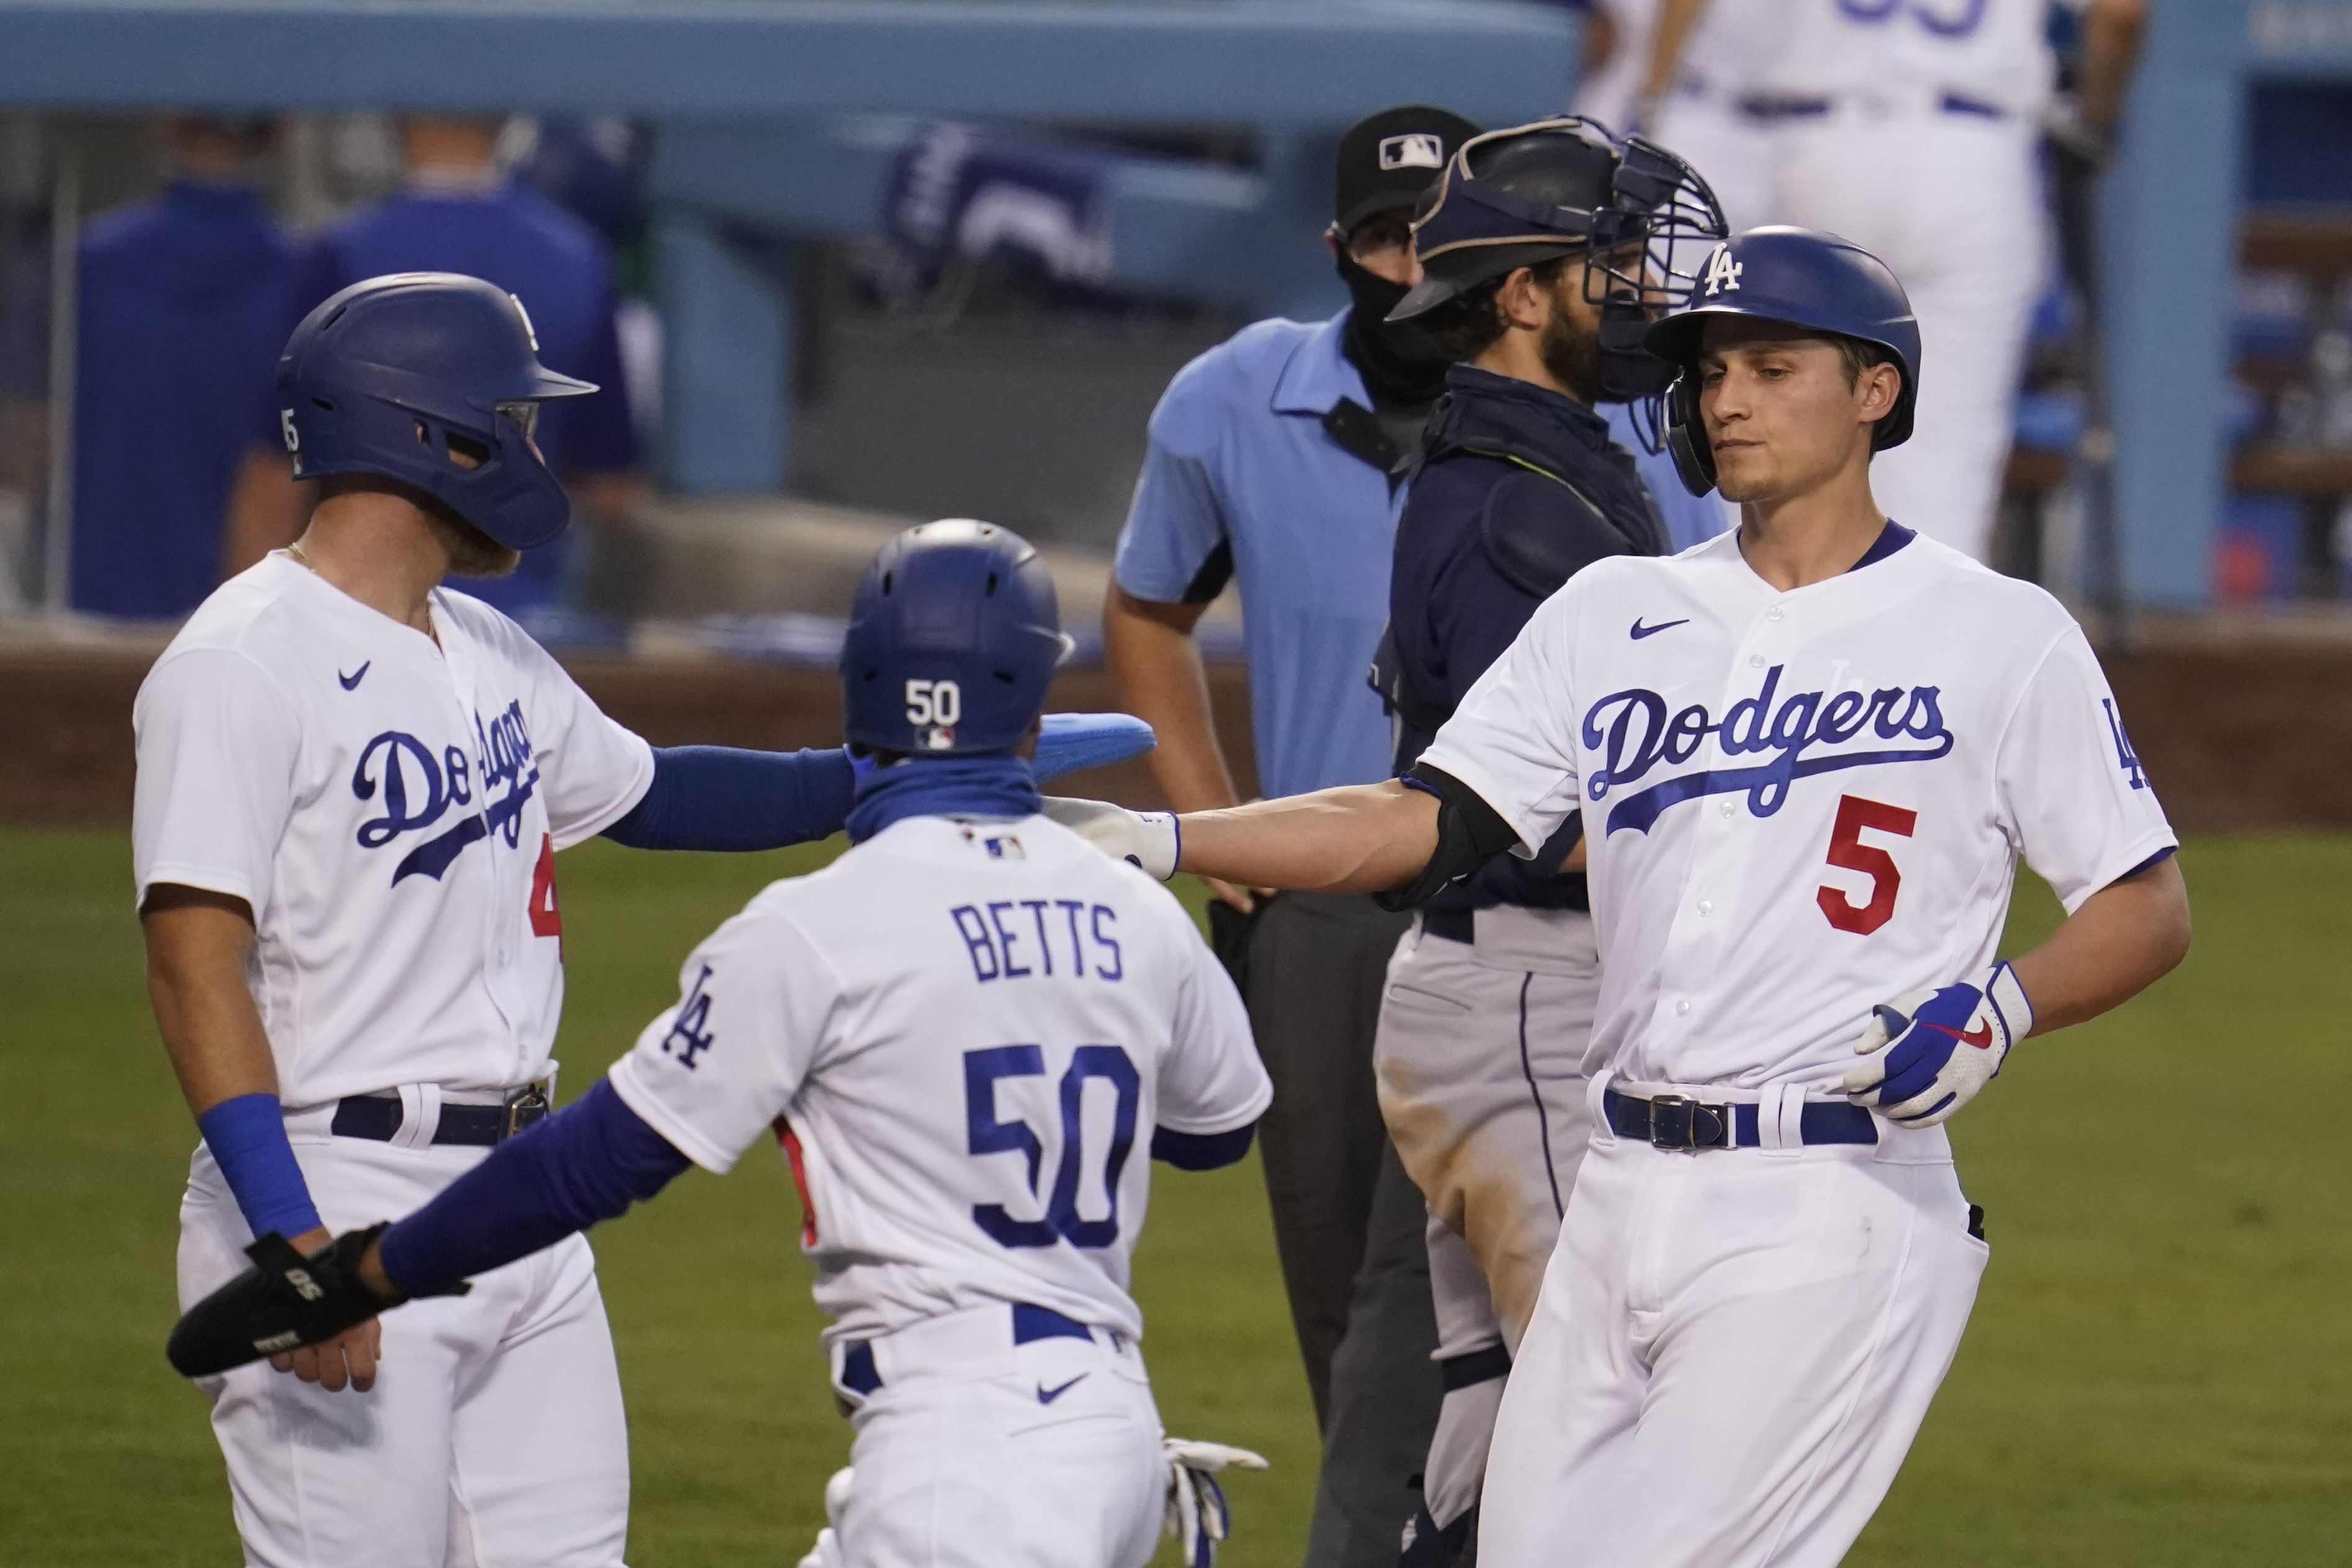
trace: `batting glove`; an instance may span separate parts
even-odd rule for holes
[[[1165,1437],[1164,1451],[1171,1472],[1164,1523],[1165,1532],[1179,1538],[1184,1568],[1213,1568],[1217,1545],[1230,1533],[1230,1513],[1215,1473],[1228,1468],[1264,1471],[1269,1461],[1251,1450],[1209,1442]]]
[[[1136,813],[1106,802],[1069,797],[1045,796],[1041,808],[1043,815],[1078,834],[1111,858],[1125,860],[1163,882],[1175,875],[1181,840],[1177,817],[1171,813]]]
[[[834,1474],[825,1488],[824,1501],[829,1523],[818,1534],[814,1549],[801,1560],[798,1568],[845,1568],[845,1558],[837,1534],[854,1483],[854,1469],[845,1467]]]
[[[2032,1030],[2032,1008],[2010,963],[2001,962],[1976,981],[1911,993],[1892,1004],[1879,1005],[1853,1050],[1867,1058],[1847,1074],[1843,1087],[1855,1104],[1876,1107],[1889,1120],[1905,1126],[1924,1127],[1940,1123],[1970,1100],[1998,1073],[2011,1047]]]

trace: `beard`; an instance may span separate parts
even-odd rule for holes
[[[436,500],[425,510],[435,533],[450,554],[450,571],[456,574],[479,578],[501,578],[518,569],[521,552],[501,544]]]
[[[1569,300],[1555,293],[1552,309],[1537,348],[1547,372],[1573,395],[1589,406],[1600,401],[1604,390],[1604,353],[1598,336],[1575,320]]]

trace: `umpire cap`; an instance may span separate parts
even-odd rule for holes
[[[1074,645],[1059,627],[1056,591],[1041,556],[1022,536],[994,524],[956,518],[918,525],[896,536],[877,553],[856,589],[840,661],[845,739],[853,744],[911,755],[1006,751],[1022,741],[1040,715],[1053,674]]]
[[[1407,105],[1382,110],[1357,121],[1341,135],[1336,153],[1334,235],[1343,241],[1368,219],[1381,213],[1412,209],[1459,146],[1480,133],[1477,125],[1446,110],[1424,105]]]
[[[1649,352],[1680,367],[1664,396],[1664,425],[1678,471],[1692,493],[1705,496],[1715,484],[1714,460],[1699,414],[1697,366],[1705,325],[1711,318],[1739,317],[1776,322],[1874,344],[1891,356],[1900,370],[1902,384],[1893,406],[1872,431],[1874,451],[1902,444],[1912,433],[1921,362],[1921,339],[1916,317],[1900,281],[1877,257],[1841,237],[1792,226],[1772,226],[1743,232],[1715,247],[1688,305],[1654,323],[1643,338]]]
[[[520,300],[481,279],[456,273],[420,272],[381,276],[348,287],[320,304],[294,330],[279,361],[276,383],[281,431],[298,479],[362,473],[386,477],[425,491],[499,543],[517,551],[546,544],[562,533],[570,516],[569,498],[531,440],[541,401],[594,393],[596,385],[552,372],[538,363],[536,338]]]

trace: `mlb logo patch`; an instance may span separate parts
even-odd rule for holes
[[[983,841],[986,851],[992,858],[1003,859],[1025,859],[1025,849],[1017,837],[1008,835],[986,837]]]
[[[953,727],[942,725],[921,728],[917,732],[916,737],[919,750],[941,752],[953,750],[955,743],[955,731]]]
[[[1403,133],[1382,139],[1378,147],[1379,166],[1383,172],[1406,168],[1443,169],[1445,160],[1442,139],[1433,132]]]

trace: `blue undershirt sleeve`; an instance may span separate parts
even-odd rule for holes
[[[1150,1146],[1150,1158],[1185,1171],[1207,1171],[1231,1165],[1244,1157],[1253,1143],[1256,1121],[1225,1132],[1207,1134],[1184,1133],[1163,1126],[1155,1127]]]
[[[461,1281],[529,1255],[654,1196],[690,1162],[629,1109],[605,1079],[600,1079],[580,1100],[503,1144],[418,1210],[388,1228],[380,1243],[380,1260],[393,1285],[409,1296],[450,1289]]]
[[[656,748],[654,778],[642,800],[603,835],[625,846],[643,849],[752,851],[821,840],[842,829],[854,799],[854,777],[846,752],[838,749],[780,752],[709,746]]]

